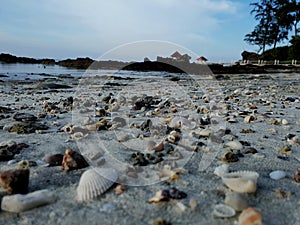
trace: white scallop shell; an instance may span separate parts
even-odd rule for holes
[[[81,202],[84,201],[88,201],[93,199],[100,195],[110,188],[118,178],[118,175],[113,169],[109,168],[90,168],[82,174],[77,189],[77,200]]]
[[[238,171],[236,172],[228,173],[222,176],[222,180],[224,184],[234,191],[240,193],[253,193],[256,191],[257,185],[257,180],[259,176],[259,174],[257,172],[253,171]]]
[[[236,213],[234,209],[231,207],[224,204],[217,204],[219,205],[215,205],[213,212],[213,215],[216,217],[223,218],[227,218],[235,216]]]
[[[269,174],[270,178],[274,180],[278,180],[283,178],[287,175],[285,171],[277,170],[278,171],[274,171]]]

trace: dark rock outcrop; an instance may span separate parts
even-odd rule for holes
[[[37,59],[25,57],[20,57],[14,56],[10,54],[9,54],[4,53],[0,54],[0,61],[6,63],[17,63],[34,64],[42,64],[51,65],[55,64],[55,60],[53,59]]]
[[[250,52],[244,51],[241,53],[243,60],[245,60],[254,61],[259,60],[260,55],[254,52]]]
[[[74,68],[81,69],[85,69],[89,68],[89,66],[95,61],[92,59],[87,57],[85,58],[69,59],[63,60],[56,63],[61,66]]]

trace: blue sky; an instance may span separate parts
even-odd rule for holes
[[[245,35],[253,29],[256,23],[250,14],[251,8],[249,4],[254,1],[242,0],[138,0],[50,0],[45,1],[37,0],[8,0],[0,0],[1,4],[0,11],[0,52],[5,52],[20,56],[26,56],[38,58],[48,57],[58,59],[84,57],[99,58],[103,54],[118,46],[133,42],[147,40],[155,40],[175,43],[192,51],[197,55],[202,55],[214,62],[231,62],[239,60],[241,52],[245,50],[254,51],[257,47],[246,44],[243,40]],[[146,52],[144,56],[154,59],[154,54]],[[177,50],[174,48],[169,51]],[[173,52],[162,53],[168,54]]]

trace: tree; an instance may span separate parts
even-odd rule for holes
[[[252,45],[259,45],[259,51],[265,52],[267,46],[273,45],[273,49],[277,48],[277,44],[284,41],[288,39],[290,30],[295,30],[295,36],[297,36],[297,31],[300,29],[297,26],[300,19],[300,3],[295,0],[261,0],[258,2],[249,4],[254,7],[253,8],[250,14],[254,14],[254,18],[259,22],[251,33],[245,35],[244,41]]]

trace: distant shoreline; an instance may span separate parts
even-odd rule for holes
[[[156,61],[134,62],[126,62],[107,60],[109,61],[97,61],[87,57],[83,58],[69,59],[57,61],[53,59],[46,58],[42,59],[37,59],[25,57],[19,57],[3,53],[0,56],[0,62],[5,63],[16,63],[33,64],[54,65],[58,65],[69,68],[82,69],[117,69],[122,70],[143,71],[147,72],[152,71],[156,71],[176,73],[201,74],[253,74],[276,73],[300,73],[300,67],[296,65],[265,65],[243,64],[237,63],[233,65],[225,66],[222,64],[215,63],[209,64],[199,64],[180,61]]]

